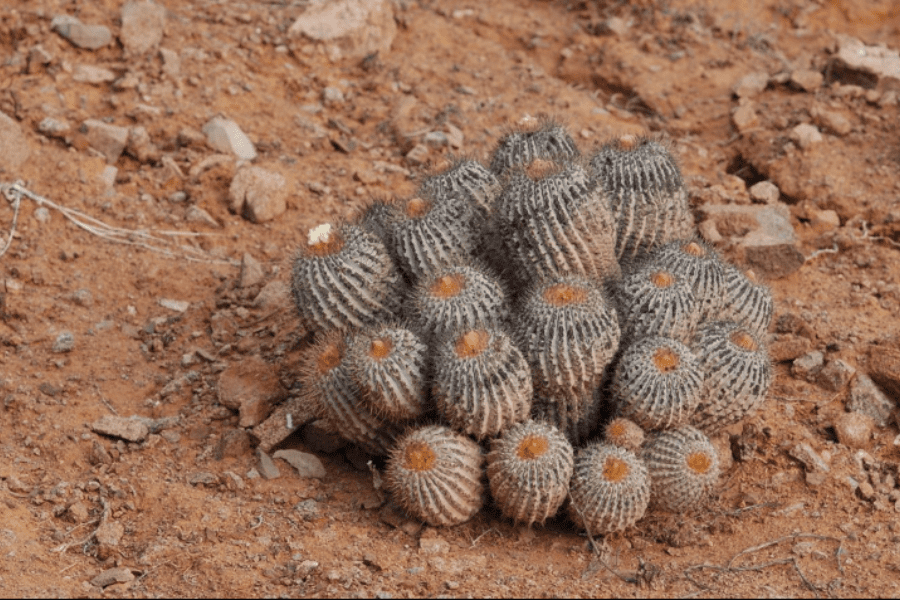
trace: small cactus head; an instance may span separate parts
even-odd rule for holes
[[[699,504],[705,500],[718,479],[719,473],[718,453],[707,436],[692,426],[687,425],[655,434],[648,439],[642,451],[642,456],[647,466],[652,482],[652,504],[664,510],[680,511]]]
[[[491,337],[489,333],[484,329],[472,329],[461,334],[457,337],[454,346],[454,351],[457,357],[461,359],[471,359],[476,358],[482,354],[488,347]]]
[[[609,443],[632,451],[636,453],[643,443],[645,435],[643,429],[633,421],[629,419],[621,417],[615,417],[604,427],[604,439]]]

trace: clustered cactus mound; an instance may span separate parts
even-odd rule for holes
[[[395,503],[417,518],[437,526],[465,522],[481,509],[487,489],[504,517],[529,525],[555,516],[563,506],[575,525],[597,535],[620,530],[635,524],[648,509],[676,511],[700,504],[714,488],[719,474],[718,457],[706,434],[747,417],[764,402],[773,377],[764,338],[773,314],[772,294],[755,277],[728,264],[697,237],[680,171],[665,144],[627,135],[583,156],[562,124],[528,118],[502,136],[487,165],[464,157],[425,177],[414,196],[372,204],[353,222],[317,226],[294,258],[291,290],[302,320],[319,335],[306,352],[299,377],[305,396],[332,429],[372,454],[387,455],[386,480]]]

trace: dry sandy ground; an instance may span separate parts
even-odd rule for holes
[[[790,358],[811,350],[877,376],[896,402],[897,313],[900,305],[898,80],[876,80],[835,64],[840,33],[900,48],[900,10],[890,0],[720,2],[697,0],[631,3],[521,0],[421,2],[399,0],[393,5],[396,34],[390,49],[370,58],[333,61],[315,45],[287,35],[306,2],[159,1],[166,9],[164,38],[144,54],[126,51],[119,1],[7,0],[0,16],[0,109],[22,134],[27,160],[6,156],[0,182],[20,181],[55,205],[23,199],[14,238],[0,263],[0,591],[5,596],[278,596],[590,596],[897,596],[899,559],[897,428],[892,419],[863,440],[864,454],[838,440],[835,425],[847,408],[852,382],[792,374]],[[764,411],[724,433],[734,459],[709,505],[686,514],[649,516],[624,533],[607,537],[598,553],[563,518],[532,529],[516,528],[488,507],[462,527],[425,529],[386,508],[361,457],[351,449],[317,453],[328,471],[324,479],[303,479],[280,460],[281,478],[265,480],[238,413],[219,404],[218,381],[227,368],[256,360],[288,390],[305,339],[290,306],[256,300],[264,285],[286,281],[290,256],[311,225],[349,215],[369,198],[409,194],[422,159],[434,161],[452,152],[484,158],[508,123],[526,114],[562,117],[584,150],[623,133],[654,132],[668,137],[688,182],[698,218],[709,204],[751,205],[747,187],[770,179],[781,189],[804,263],[771,283],[777,306],[773,338],[784,355]],[[234,120],[258,148],[255,164],[285,176],[286,211],[259,224],[229,210],[228,190],[238,163],[208,146],[200,130],[216,114]],[[113,175],[84,120],[144,129],[150,138],[112,159]],[[139,443],[95,433],[90,424],[107,415],[171,418]],[[110,29],[113,41],[97,50],[76,48],[50,27],[59,13]],[[754,71],[769,74],[768,85],[742,104],[733,93],[735,83]],[[818,126],[823,140],[804,148],[791,131],[805,122]],[[721,248],[733,261],[741,260],[736,234],[720,223]],[[825,461],[821,473],[791,455],[804,442]],[[0,232],[6,241],[15,211],[0,201]],[[80,227],[65,214],[84,221],[87,215],[117,229]],[[48,117],[71,126],[63,133],[41,125]],[[263,271],[240,271],[245,252]],[[299,433],[280,447],[308,449]],[[154,240],[124,230],[155,232]]]

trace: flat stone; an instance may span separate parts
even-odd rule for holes
[[[71,130],[71,124],[64,119],[57,119],[50,117],[45,117],[38,125],[38,131],[43,134],[49,137],[60,138],[64,138]]]
[[[82,127],[89,145],[103,155],[109,164],[114,164],[122,154],[128,142],[129,134],[129,128],[112,125],[96,119],[89,119],[84,122]]]
[[[876,425],[883,427],[887,425],[896,406],[896,402],[890,399],[875,383],[869,376],[858,371],[851,384],[850,395],[847,405],[848,410],[858,412],[870,416]]]
[[[221,224],[205,210],[195,205],[191,205],[186,209],[184,217],[186,222],[205,224],[215,228],[220,228]]]
[[[258,470],[262,477],[268,480],[276,479],[280,477],[281,475],[280,471],[271,458],[267,453],[257,448],[257,458],[259,463]]]
[[[739,98],[751,98],[757,96],[767,87],[769,80],[769,75],[765,72],[754,72],[743,76],[732,88],[732,92]]]
[[[807,149],[813,145],[823,141],[823,137],[815,125],[804,123],[796,126],[791,130],[789,138],[793,141],[802,149]]]
[[[140,419],[133,417],[124,417],[112,415],[107,415],[95,421],[91,425],[92,430],[99,434],[120,438],[130,442],[138,443],[144,441],[150,433],[148,426]]]
[[[848,385],[856,372],[856,369],[842,360],[838,359],[829,361],[816,375],[816,380],[819,385],[828,390],[836,392],[841,390]]]
[[[111,70],[93,65],[78,64],[73,68],[72,75],[74,81],[82,83],[88,83],[97,85],[114,81],[118,76]]]
[[[160,298],[157,303],[162,307],[177,312],[184,313],[189,309],[190,303],[186,301],[167,298]]]
[[[405,159],[408,165],[413,166],[420,166],[426,163],[429,157],[429,147],[422,143],[414,145],[406,154]]]
[[[773,342],[769,344],[769,354],[772,361],[776,363],[781,362],[792,361],[810,352],[812,345],[811,341],[804,337],[787,334],[781,336]]]
[[[792,72],[790,78],[791,83],[810,93],[814,92],[820,88],[824,81],[824,77],[821,72],[809,69],[800,69]]]
[[[265,310],[274,310],[280,308],[287,310],[291,309],[293,305],[290,293],[290,287],[287,282],[280,280],[273,280],[266,284],[260,291],[253,302],[253,307]]]
[[[285,178],[279,173],[254,166],[246,166],[238,170],[232,181],[229,190],[230,209],[255,223],[260,223],[271,220],[285,212],[286,206],[287,187]]]
[[[791,369],[792,374],[797,378],[809,381],[813,379],[824,366],[824,354],[820,351],[812,351],[794,360]]]
[[[789,452],[790,456],[796,459],[804,465],[807,471],[814,472],[828,473],[831,469],[821,456],[807,443],[803,442],[793,447]]]
[[[243,160],[254,160],[257,156],[257,152],[253,143],[234,121],[220,117],[215,117],[205,124],[202,131],[206,135],[209,146],[221,153],[234,155]]]
[[[116,583],[127,583],[133,581],[135,577],[131,570],[125,567],[118,567],[105,570],[100,573],[91,580],[91,585],[101,588],[104,588]]]
[[[874,424],[872,417],[862,413],[853,411],[853,412],[842,413],[835,418],[834,425],[835,431],[839,442],[850,448],[859,449],[866,449],[871,446],[872,435]]]
[[[300,477],[322,479],[326,476],[326,471],[321,461],[314,455],[293,449],[277,450],[272,457],[279,458],[289,463],[298,473]]]
[[[31,153],[27,140],[18,122],[0,111],[0,171],[4,171],[12,176],[29,157]]]
[[[197,472],[188,477],[188,483],[193,486],[216,487],[219,483],[219,477],[210,472]]]
[[[275,409],[264,422],[253,428],[252,433],[259,441],[259,448],[265,452],[269,452],[275,446],[283,441],[298,428],[317,418],[317,408],[300,396],[294,396],[279,405]]]
[[[748,191],[750,197],[753,201],[765,204],[776,204],[780,198],[780,191],[776,185],[769,181],[760,181],[749,188]]]
[[[106,46],[113,40],[109,28],[101,25],[90,25],[82,23],[79,19],[68,15],[60,15],[53,18],[51,22],[51,29],[56,31],[74,45],[82,49],[95,50]]]
[[[900,402],[900,351],[880,346],[874,346],[869,349],[867,371],[872,380],[882,388],[895,403]]]
[[[857,71],[874,79],[876,86],[881,79],[900,80],[900,52],[890,49],[883,45],[872,46],[866,45],[857,38],[838,34],[838,49],[835,59],[839,66]]]
[[[737,131],[742,134],[758,126],[759,124],[758,116],[753,103],[748,101],[736,108],[731,117],[732,123]]]
[[[813,119],[817,125],[837,135],[842,136],[849,134],[852,130],[852,125],[849,119],[841,112],[834,110],[829,110],[815,104],[810,112]]]
[[[122,25],[119,38],[128,55],[142,55],[156,49],[161,42],[164,32],[166,11],[164,7],[148,0],[127,2],[122,8],[121,15]]]
[[[95,538],[98,544],[107,547],[114,547],[118,546],[125,532],[124,527],[119,521],[104,520],[100,525],[95,532]]]
[[[798,240],[790,221],[790,209],[781,202],[770,205],[704,205],[698,208],[703,216],[714,221],[719,232],[724,236],[731,231],[736,239],[736,249],[739,261],[769,279],[783,278],[799,269],[805,261],[805,257],[798,247]],[[736,222],[741,229],[734,230]]]
[[[384,56],[388,54],[397,31],[393,10],[393,3],[388,0],[313,0],[288,30],[288,36],[299,37],[322,43],[327,54],[331,60],[352,59],[358,60],[377,52]]]
[[[265,276],[265,272],[262,264],[258,261],[249,253],[245,252],[242,257],[239,280],[239,287],[244,288],[255,286],[261,282]]]
[[[231,409],[240,411],[240,427],[254,427],[262,423],[270,414],[274,405],[284,396],[285,392],[273,367],[256,357],[250,357],[225,369],[220,375],[217,385],[217,395],[219,403]]]

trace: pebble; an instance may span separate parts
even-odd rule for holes
[[[95,50],[107,46],[113,38],[110,31],[106,26],[84,24],[77,18],[67,15],[58,15],[51,20],[51,28],[77,47],[90,50]]]
[[[289,28],[288,35],[292,37],[299,37],[322,43],[326,54],[332,61],[347,59],[360,60],[374,53],[388,54],[397,32],[397,26],[394,19],[393,4],[390,0],[333,0],[329,2],[311,3]]]
[[[87,119],[82,126],[89,145],[103,155],[109,164],[114,164],[122,154],[128,142],[129,134],[129,128],[109,124],[97,119]]]
[[[824,81],[824,77],[822,73],[818,71],[809,69],[799,69],[792,72],[790,78],[790,82],[794,84],[809,93],[814,92],[821,87]]]
[[[162,72],[170,78],[177,79],[181,73],[181,59],[178,53],[173,50],[165,48],[160,48],[159,53],[162,63]]]
[[[839,47],[835,58],[846,67],[867,74],[876,76],[880,79],[885,78],[900,80],[900,52],[882,45],[876,46],[865,45],[859,39],[844,35],[837,35]]]
[[[125,532],[123,524],[117,521],[104,520],[97,529],[94,535],[98,545],[113,548],[118,546]]]
[[[72,300],[76,305],[88,308],[92,306],[93,302],[93,297],[91,292],[87,289],[81,288],[72,293]]]
[[[292,449],[277,450],[272,457],[279,458],[289,463],[298,473],[301,478],[310,478],[323,479],[327,474],[323,464],[316,456],[311,454]]]
[[[158,47],[163,37],[166,11],[164,7],[148,0],[126,2],[121,11],[121,20],[122,24],[119,38],[127,53],[131,55],[140,55],[145,54]]]
[[[265,276],[265,272],[262,264],[258,261],[249,253],[245,252],[242,257],[239,280],[239,287],[244,288],[252,287],[261,283]]]
[[[809,472],[817,472],[828,473],[831,469],[821,456],[807,443],[803,442],[793,447],[789,452],[789,455],[801,462]]]
[[[142,442],[146,439],[150,432],[149,428],[143,420],[135,417],[124,417],[112,415],[106,415],[95,421],[91,425],[92,430],[97,433],[108,436],[120,438],[130,442]]]
[[[767,87],[769,80],[769,75],[765,72],[754,72],[743,76],[732,88],[732,92],[739,98],[751,98],[760,94]]]
[[[803,123],[796,126],[791,130],[790,137],[801,149],[807,149],[813,145],[823,141],[823,137],[815,125]]]
[[[157,146],[153,143],[146,128],[142,126],[136,126],[130,128],[125,150],[128,154],[132,156],[142,163],[156,163],[161,157],[161,152]]]
[[[871,346],[868,355],[868,374],[875,383],[894,398],[900,398],[900,351],[885,347]]]
[[[811,341],[807,338],[790,334],[780,334],[778,338],[769,344],[769,356],[774,363],[792,361],[809,353],[812,347]]]
[[[445,125],[448,143],[452,148],[457,150],[462,148],[464,143],[464,134],[459,128],[449,123]]]
[[[815,105],[810,112],[816,124],[832,132],[837,135],[842,136],[849,134],[852,130],[852,125],[848,118],[840,112],[825,109]]]
[[[737,131],[742,134],[755,127],[759,124],[757,113],[752,102],[747,101],[736,108],[732,114],[732,122]]]
[[[429,153],[428,146],[420,143],[416,145],[406,153],[405,158],[406,162],[411,166],[420,166],[428,161]]]
[[[100,180],[104,186],[104,189],[109,190],[113,188],[115,184],[118,170],[115,166],[107,165],[99,175]]]
[[[286,281],[274,280],[266,284],[260,291],[252,303],[253,307],[265,310],[271,310],[278,308],[290,309],[292,306],[292,302],[290,294],[290,288]]]
[[[281,475],[280,471],[271,458],[267,453],[259,449],[256,451],[258,462],[258,470],[261,476],[268,480],[279,479]]]
[[[239,426],[244,427],[254,427],[262,423],[270,414],[274,405],[284,397],[285,392],[273,367],[257,357],[250,357],[225,369],[219,376],[217,384],[217,398],[220,404],[234,410],[239,410],[240,414]]]
[[[75,344],[75,339],[72,333],[67,331],[59,334],[53,344],[52,348],[52,352],[57,353],[67,353],[73,351]]]
[[[875,491],[873,487],[870,483],[866,481],[862,481],[857,485],[857,490],[861,498],[871,501],[875,498]]]
[[[851,383],[850,392],[850,397],[847,403],[847,409],[867,415],[873,419],[874,423],[880,427],[886,426],[896,405],[894,401],[887,397],[877,386],[869,376],[862,372],[858,372]]]
[[[131,570],[125,567],[118,567],[105,570],[100,573],[90,581],[91,585],[101,588],[107,587],[115,583],[127,583],[133,581],[135,577]]]
[[[319,510],[318,503],[312,499],[307,499],[300,502],[294,506],[294,509],[298,514],[302,518],[306,521],[312,521],[319,517]]]
[[[57,119],[49,117],[45,117],[38,125],[38,131],[46,136],[56,138],[64,138],[71,130],[71,126],[69,122],[64,119]]]
[[[0,170],[4,170],[8,173],[14,173],[30,157],[30,148],[28,142],[17,121],[0,111]]]
[[[432,131],[427,133],[423,137],[423,142],[428,146],[432,148],[441,148],[446,146],[449,144],[449,140],[446,134],[441,131]]]
[[[287,187],[285,178],[279,173],[254,166],[245,166],[238,170],[231,183],[229,190],[229,202],[231,210],[255,223],[260,223],[271,220],[285,212],[286,208]]]
[[[851,448],[858,449],[867,449],[871,444],[874,422],[874,420],[869,416],[856,411],[850,412],[842,413],[835,418],[834,425],[838,440],[842,444]]]
[[[769,181],[760,181],[749,188],[748,191],[751,199],[757,202],[765,204],[774,204],[780,199],[780,192],[777,186],[773,183]]]
[[[117,77],[115,73],[108,69],[92,65],[78,64],[73,68],[72,77],[74,81],[82,83],[88,83],[96,85],[113,82]]]
[[[216,475],[210,472],[196,472],[188,478],[188,483],[193,486],[198,486],[213,487],[218,485],[219,479]]]
[[[40,43],[31,48],[28,57],[28,71],[33,74],[39,72],[39,68],[48,65],[53,59],[53,55],[48,52]]]
[[[794,376],[800,379],[811,381],[814,376],[823,368],[824,362],[824,354],[820,351],[812,351],[794,360],[792,364],[791,371]]]
[[[159,298],[158,303],[161,307],[166,308],[173,311],[183,313],[187,311],[190,307],[190,303],[186,301],[172,299],[166,298]]]
[[[299,396],[293,396],[277,406],[267,419],[253,429],[253,434],[259,441],[259,448],[267,452],[285,439],[296,430],[305,424],[317,418],[316,408]]]
[[[251,161],[257,157],[257,152],[253,143],[234,121],[220,117],[215,117],[205,124],[202,130],[206,136],[209,146],[221,153],[232,154],[243,160]]]
[[[87,522],[91,516],[88,508],[82,501],[75,501],[67,508],[66,512],[73,522],[77,524]]]
[[[327,105],[334,105],[344,103],[344,95],[342,90],[336,87],[328,86],[323,89],[322,98],[323,103]]]
[[[819,385],[828,390],[836,392],[841,390],[848,385],[851,380],[856,373],[856,369],[842,360],[836,359],[830,361],[820,370],[816,376],[816,380]]]

